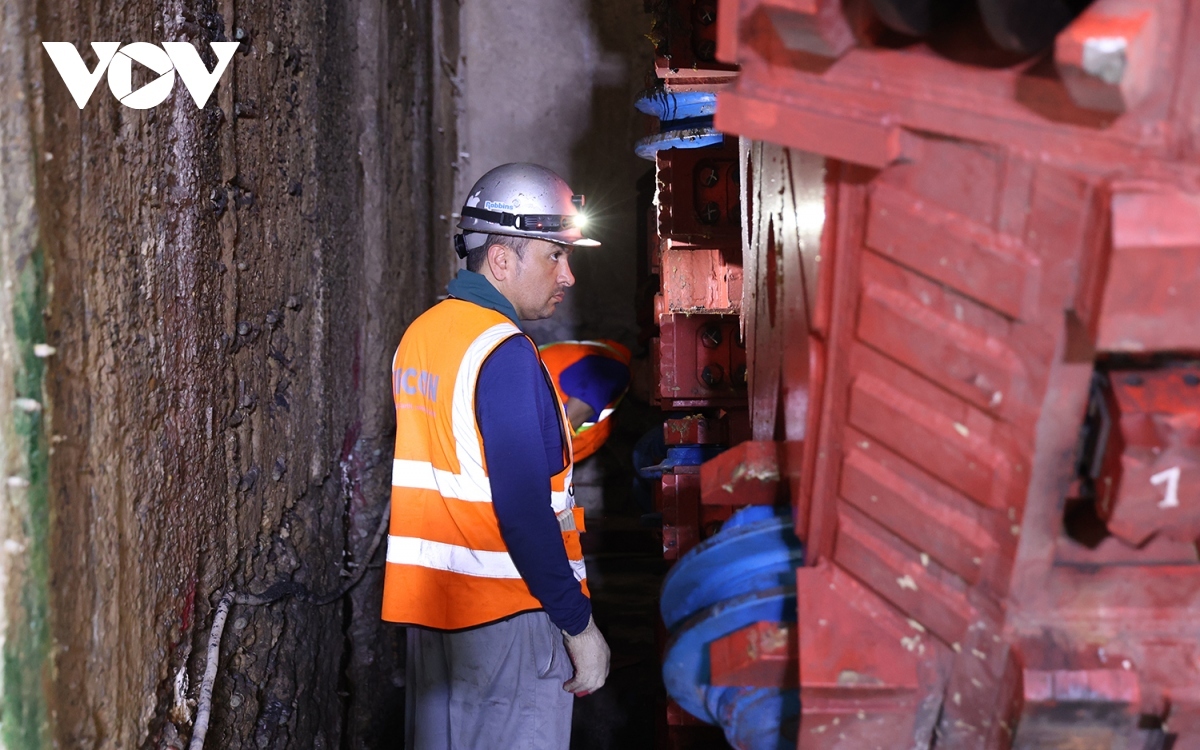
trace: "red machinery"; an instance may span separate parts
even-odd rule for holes
[[[945,3],[892,0],[721,0],[715,18],[718,59],[741,66],[737,79],[717,94],[716,128],[740,135],[741,283],[750,439],[702,466],[693,493],[728,506],[790,498],[807,563],[796,571],[797,623],[759,623],[711,643],[711,678],[768,686],[798,669],[801,712],[797,748],[1200,748],[1200,372],[1200,243],[1200,4],[1176,0],[1097,0],[1091,3],[980,0],[978,13],[937,13]],[[663,241],[663,395],[724,407],[705,367],[738,368],[737,352],[703,347],[709,324],[729,329],[727,319],[677,315],[671,305],[733,297],[732,249],[693,245],[687,260]],[[659,154],[659,175],[673,172],[702,151]],[[677,230],[679,202],[659,211]],[[732,163],[729,146],[710,157]]]

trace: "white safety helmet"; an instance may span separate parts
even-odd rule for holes
[[[457,226],[464,231],[454,237],[457,254],[465,258],[469,251],[482,246],[489,234],[535,238],[566,245],[595,247],[601,245],[598,241],[584,237],[582,230],[587,220],[582,211],[585,196],[573,192],[566,182],[553,171],[532,163],[510,163],[494,168],[481,177],[469,191]]]

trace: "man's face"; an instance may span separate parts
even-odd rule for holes
[[[573,248],[542,240],[533,240],[526,247],[524,256],[516,260],[516,266],[512,281],[512,301],[520,319],[527,320],[536,320],[550,317],[564,297],[565,289],[573,285],[575,280],[569,266],[569,258]]]

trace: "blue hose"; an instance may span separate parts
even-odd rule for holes
[[[668,121],[713,116],[716,108],[716,94],[708,92],[669,92],[662,89],[646,90],[635,102],[635,106],[639,111],[656,117],[663,121]]]
[[[671,635],[664,658],[663,677],[668,693],[682,708],[703,721],[720,725],[732,747],[742,750],[777,750],[795,747],[800,706],[798,689],[722,686],[711,685],[710,644],[756,622],[796,622],[795,569],[803,564],[804,546],[794,534],[791,510],[766,506],[752,506],[736,512],[717,533],[691,550],[676,563],[664,582],[660,603],[663,621]]]

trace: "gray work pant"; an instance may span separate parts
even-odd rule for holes
[[[561,687],[575,672],[564,646],[562,633],[544,612],[533,612],[467,631],[448,633],[411,627],[407,631],[406,698],[406,750],[568,750],[574,696]]]

